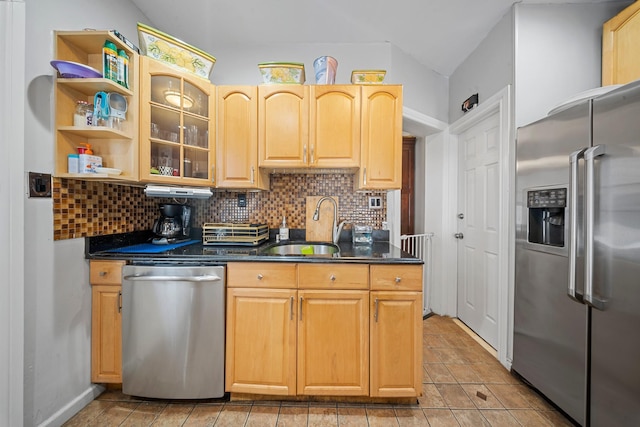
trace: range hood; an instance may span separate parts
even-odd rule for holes
[[[144,190],[145,194],[149,197],[175,197],[180,198],[203,199],[209,199],[213,194],[210,188],[197,188],[181,187],[169,186],[147,185]]]

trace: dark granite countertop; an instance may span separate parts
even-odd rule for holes
[[[257,246],[223,245],[203,245],[197,233],[193,237],[199,242],[158,253],[130,253],[118,252],[118,248],[122,248],[149,241],[151,234],[147,231],[107,236],[85,238],[85,254],[87,259],[106,260],[125,260],[133,264],[191,264],[207,265],[224,264],[228,262],[273,262],[338,263],[401,264],[422,264],[423,261],[403,251],[387,241],[376,240],[370,245],[352,245],[350,235],[341,235],[341,239],[338,244],[341,252],[331,255],[272,255],[265,253],[265,249],[275,244],[274,240],[269,240]],[[304,241],[304,234],[292,233],[292,241],[299,242]]]

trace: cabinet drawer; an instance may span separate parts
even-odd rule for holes
[[[422,291],[422,279],[423,265],[370,265],[371,286],[371,290],[395,290],[418,291]]]
[[[227,263],[227,287],[234,287],[271,288],[280,288],[291,289],[296,288],[296,264],[264,263]]]
[[[121,285],[122,281],[122,267],[127,263],[124,261],[90,261],[90,283],[93,285]]]
[[[325,264],[300,264],[298,267],[299,270],[298,279],[299,288],[304,289],[368,289],[369,285],[368,265]]]

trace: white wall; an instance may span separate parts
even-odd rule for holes
[[[90,352],[91,302],[88,278],[88,264],[84,257],[84,239],[53,242],[52,199],[26,199],[24,237],[26,267],[24,274],[25,303],[24,370],[24,426],[31,426],[43,424],[58,425],[91,400],[96,392],[90,381]],[[116,29],[132,40],[137,40],[136,22],[146,19],[128,0],[112,0],[108,2],[96,0],[27,0],[26,5],[25,142],[25,171],[52,173],[54,137],[52,130],[53,112],[52,85],[53,68],[48,64],[53,58],[53,30],[80,30],[84,28]]]
[[[508,85],[513,83],[514,63],[513,59],[514,43],[513,18],[513,9],[510,9],[494,27],[479,45],[451,75],[449,81],[449,123],[453,123],[465,114],[461,110],[461,104],[473,94],[478,93],[480,103],[487,99]]]
[[[601,69],[602,25],[631,2],[626,2],[553,5],[531,4],[518,4],[514,5],[516,28],[515,64],[515,123],[517,128],[546,116],[553,107],[579,92],[601,86]]]
[[[0,422],[0,426],[18,426],[22,424],[23,414],[23,401],[24,307],[24,246],[23,239],[24,217],[24,171],[22,166],[24,159],[24,128],[23,124],[24,90],[24,37],[25,3],[21,1],[0,1],[0,95],[0,178],[0,203],[4,207],[0,212],[0,234],[4,236],[0,245],[0,343]]]

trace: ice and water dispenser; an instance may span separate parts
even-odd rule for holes
[[[567,188],[546,188],[544,189],[532,189],[527,192],[528,224],[528,242],[533,243],[551,246],[561,247],[565,246],[564,238],[565,234],[565,211],[567,199]]]

